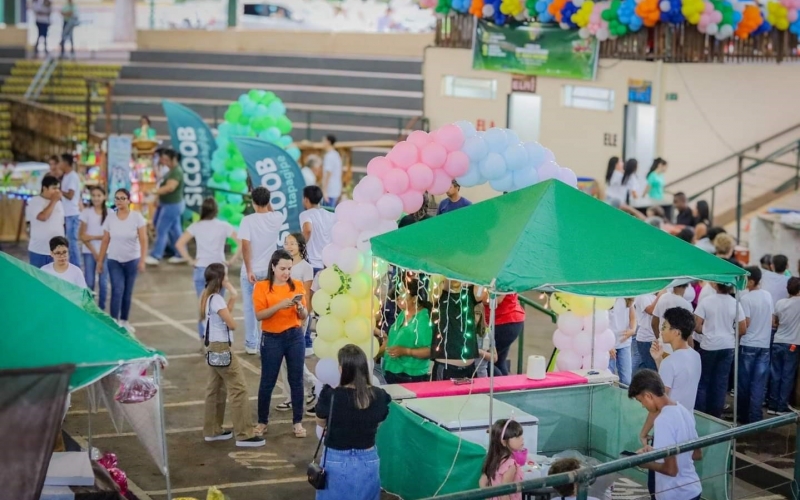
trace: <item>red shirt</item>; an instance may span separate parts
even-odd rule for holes
[[[499,325],[524,322],[525,318],[525,312],[523,307],[519,301],[518,294],[507,294],[502,302],[498,301],[497,308],[495,314],[495,325]],[[485,319],[488,326],[490,316],[490,309],[488,303],[485,306]]]

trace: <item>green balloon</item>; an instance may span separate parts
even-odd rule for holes
[[[277,97],[274,93],[275,92],[268,91],[260,98],[259,103],[264,105],[267,106],[274,101]]]
[[[253,89],[248,92],[248,96],[250,100],[256,103],[258,103],[260,100],[267,93],[265,92],[266,91]]]
[[[246,182],[232,182],[230,185],[230,190],[234,192],[241,193],[245,193],[247,190],[247,186]]]
[[[227,202],[226,201],[227,199],[225,194],[221,192],[217,191],[216,191],[214,195],[215,201],[219,204],[217,205],[222,205]]]
[[[224,182],[226,178],[226,172],[224,171],[215,171],[212,177],[215,182],[220,183]]]
[[[267,115],[263,117],[264,123],[265,125],[264,130],[268,129],[272,127],[276,127],[277,125],[277,121],[274,117]]]
[[[276,127],[280,130],[281,134],[286,135],[290,133],[292,129],[292,122],[285,116],[280,116],[276,121]]]
[[[242,115],[243,109],[240,103],[236,102],[230,105],[228,109],[225,113],[224,117],[226,122],[234,123],[238,122]]]
[[[236,213],[232,215],[228,218],[228,222],[235,227],[239,226],[244,216],[242,213]]]
[[[248,126],[250,122],[250,118],[244,115],[240,115],[238,122],[239,124],[244,126]]]

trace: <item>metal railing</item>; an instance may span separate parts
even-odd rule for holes
[[[800,449],[800,415],[793,413],[722,431],[687,442],[629,457],[622,458],[594,466],[587,466],[565,473],[480,489],[454,493],[435,497],[439,500],[479,500],[544,488],[573,484],[577,484],[577,500],[587,500],[589,484],[595,478],[606,475],[694,450],[734,440],[740,437],[788,425],[795,424],[795,450]],[[795,456],[794,467],[794,477],[790,488],[795,499],[800,495],[800,462]]]
[[[549,316],[554,325],[557,321],[557,314],[553,311],[538,303],[522,295],[518,295],[519,301],[527,311],[529,308]],[[523,373],[524,363],[524,341],[525,335],[524,328],[517,340],[517,373],[519,374]]]

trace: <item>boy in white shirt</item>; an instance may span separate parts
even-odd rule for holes
[[[26,210],[26,219],[30,225],[30,234],[28,247],[29,263],[33,266],[39,268],[54,261],[50,253],[49,242],[53,237],[65,235],[64,228],[64,211],[61,201],[62,197],[59,180],[54,176],[46,174],[42,180],[41,194],[29,199]]]
[[[677,307],[683,308],[691,313],[694,310],[690,302],[686,300],[684,296],[691,280],[675,280],[672,284],[672,291],[667,291],[658,295],[654,306],[651,324],[652,330],[656,338],[658,338],[661,330],[665,311],[672,308]],[[672,349],[665,345],[666,352],[668,352]],[[693,346],[692,340],[689,340],[690,345]]]
[[[317,186],[306,186],[303,190],[303,205],[305,210],[301,212],[299,218],[302,231],[307,243],[308,261],[314,270],[315,275],[321,271],[324,267],[322,256],[323,249],[332,241],[331,235],[333,226],[336,222],[336,217],[334,213],[320,207],[323,197],[322,190]]]
[[[63,175],[61,180],[62,202],[65,219],[65,234],[70,244],[70,252],[69,259],[70,263],[80,268],[81,264],[81,258],[79,232],[80,224],[79,216],[82,209],[81,192],[82,191],[80,178],[74,168],[74,157],[70,154],[66,153],[61,155],[59,163],[59,167]]]
[[[335,148],[336,137],[332,135],[326,135],[323,139],[323,144],[325,152],[323,159],[323,171],[322,188],[324,195],[325,206],[335,207],[341,197],[343,184],[342,181],[342,170],[343,168],[341,156]]]
[[[779,300],[775,307],[773,324],[777,329],[773,339],[771,352],[768,409],[768,414],[775,415],[787,414],[790,410],[788,399],[793,387],[798,364],[798,345],[800,345],[800,278],[793,277],[788,280],[787,287],[788,298]]]
[[[84,275],[81,269],[69,262],[69,242],[64,236],[57,236],[50,240],[49,245],[53,262],[45,265],[40,269],[44,272],[62,279],[80,288],[87,288],[87,286]]]
[[[663,383],[657,372],[647,369],[642,369],[634,376],[628,390],[629,398],[638,400],[650,414],[655,414],[653,446],[645,446],[637,452],[643,453],[657,449],[665,448],[690,441],[698,437],[695,427],[695,421],[691,412],[682,405],[673,401],[667,394]],[[702,490],[700,479],[694,467],[694,461],[703,458],[700,449],[692,452],[684,452],[679,455],[667,457],[661,461],[646,463],[641,466],[655,472],[655,500],[699,500]]]
[[[652,322],[657,296],[654,294],[644,294],[635,298],[633,304],[633,308],[636,315],[636,333],[633,339],[633,353],[632,357],[633,361],[633,365],[632,370],[634,374],[641,368],[658,369],[650,353],[651,345],[658,340],[652,328]]]
[[[745,318],[746,332],[740,341],[738,388],[738,422],[742,424],[758,422],[762,419],[762,406],[765,399],[767,382],[769,373],[772,318],[774,311],[774,305],[770,293],[760,287],[762,272],[758,265],[745,268],[750,273],[747,284],[748,293],[742,296],[741,303]]]

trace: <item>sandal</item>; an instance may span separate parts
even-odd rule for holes
[[[301,426],[303,425],[298,425],[293,428],[293,431],[296,438],[305,438],[307,437],[307,433],[306,429]]]
[[[259,436],[264,436],[262,435],[267,434],[267,424],[258,423],[254,428],[254,433]]]

